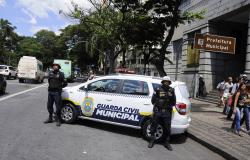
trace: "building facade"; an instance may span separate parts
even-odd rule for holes
[[[174,62],[173,64],[165,63],[165,69],[167,73],[171,78],[186,82],[192,96],[194,96],[197,90],[199,74],[203,76],[205,81],[207,92],[211,91],[216,87],[217,83],[223,80],[223,78],[230,76],[236,77],[245,72],[250,77],[250,0],[183,0],[181,7],[182,12],[183,11],[197,12],[195,11],[205,10],[204,19],[195,21],[191,23],[179,26],[176,30],[172,40],[172,53],[168,56]],[[211,34],[223,36],[227,36],[236,38],[236,49],[235,54],[222,53],[218,52],[212,52],[193,48],[193,42],[195,33],[207,34]]]

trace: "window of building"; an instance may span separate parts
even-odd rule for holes
[[[176,40],[172,42],[173,44],[173,51],[175,61],[177,58],[177,56],[179,61],[182,57],[182,48],[183,44],[182,43],[183,39],[178,39],[180,40]]]

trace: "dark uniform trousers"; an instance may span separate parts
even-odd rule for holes
[[[150,132],[153,137],[151,138],[155,138],[153,134],[155,134],[158,124],[162,124],[165,130],[166,134],[166,140],[169,141],[171,132],[171,121],[172,113],[172,109],[162,109],[162,111],[158,111],[154,112],[152,122],[150,129]]]
[[[53,104],[55,103],[56,109],[56,114],[59,118],[60,116],[61,108],[62,104],[60,103],[62,103],[61,96],[61,92],[55,92],[49,91],[48,93],[48,97],[47,108],[50,115],[52,115],[54,112]]]

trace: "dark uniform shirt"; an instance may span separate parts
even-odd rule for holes
[[[176,102],[176,98],[175,93],[173,88],[169,86],[170,87],[161,86],[161,88],[158,88],[154,94],[151,100],[152,104],[154,104],[154,112],[166,112],[168,110],[172,110],[172,107],[175,106]]]
[[[67,83],[64,78],[64,74],[62,72],[58,71],[59,72],[50,71],[49,74],[48,79],[49,85],[48,90],[51,92],[61,92],[63,87],[67,86]]]

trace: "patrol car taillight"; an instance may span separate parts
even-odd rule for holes
[[[186,115],[186,113],[187,105],[183,103],[178,103],[177,105],[176,103],[176,108],[180,115]]]

